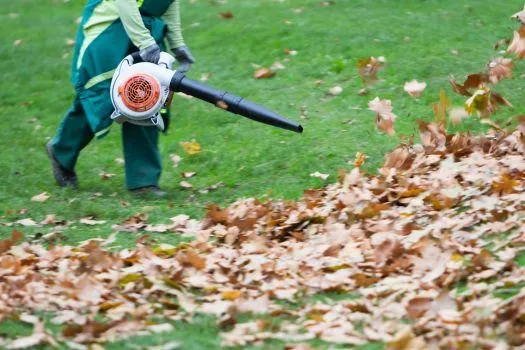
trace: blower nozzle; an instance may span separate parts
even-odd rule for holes
[[[304,132],[302,126],[266,108],[248,100],[225,91],[217,90],[207,85],[189,78],[180,72],[175,72],[171,80],[170,86],[170,90],[176,92],[181,92],[207,102],[227,111],[265,124],[300,133]]]

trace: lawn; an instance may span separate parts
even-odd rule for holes
[[[468,74],[480,71],[490,59],[498,55],[493,46],[498,40],[511,37],[516,25],[508,17],[523,6],[523,1],[423,0],[400,1],[334,0],[332,6],[322,6],[319,0],[275,0],[183,1],[183,36],[198,61],[188,75],[196,80],[209,74],[208,84],[248,98],[302,123],[305,131],[300,135],[263,125],[223,112],[195,99],[175,98],[171,128],[161,139],[164,168],[161,185],[170,195],[165,199],[136,198],[125,190],[119,125],[114,125],[110,135],[89,145],[82,154],[77,169],[81,186],[78,190],[60,189],[55,186],[44,148],[74,97],[69,78],[72,50],[69,40],[74,38],[84,1],[22,0],[12,2],[3,1],[0,14],[1,130],[0,238],[7,238],[14,228],[24,233],[26,240],[34,240],[57,229],[44,225],[25,227],[9,224],[28,217],[39,223],[51,214],[70,223],[60,234],[58,243],[69,246],[93,237],[108,237],[113,231],[112,226],[137,213],[147,213],[149,224],[164,223],[179,213],[201,218],[209,204],[228,205],[240,198],[252,197],[264,200],[277,198],[298,199],[305,189],[321,187],[336,180],[339,169],[350,169],[357,151],[368,155],[365,170],[373,173],[383,160],[383,156],[403,139],[417,133],[416,119],[433,120],[431,105],[438,100],[441,88],[445,90],[455,106],[461,106],[465,99],[452,93],[448,80],[452,74],[460,80]],[[174,334],[132,339],[139,349],[173,340],[180,341],[185,349],[214,348],[219,344],[213,319],[203,318],[191,326],[181,323]],[[515,106],[501,110],[493,118],[502,122],[512,116],[525,113],[523,82],[524,65],[517,64],[513,77],[495,88]],[[377,96],[391,100],[398,117],[395,136],[387,136],[376,129],[373,112],[368,110],[368,102]],[[357,73],[357,60],[370,56],[386,57],[386,68],[379,73],[380,79],[364,97],[357,92],[365,86]],[[285,66],[271,79],[253,79],[254,65],[269,67],[277,60]],[[403,91],[403,84],[413,78],[429,84],[420,99],[414,99]],[[131,247],[143,233],[119,233],[116,246]],[[477,133],[488,129],[476,118],[471,118],[456,128]],[[198,155],[187,155],[179,143],[195,139],[203,149]],[[150,239],[173,244],[182,239],[176,234],[150,233]],[[0,333],[28,331],[21,326],[0,325]],[[92,226],[79,223],[86,216],[106,223]],[[46,191],[50,198],[43,202],[30,201],[32,197]],[[316,171],[331,174],[326,181],[309,176]],[[344,92],[330,97],[328,89],[340,85]],[[170,159],[172,153],[183,157],[176,168]],[[191,180],[181,178],[181,172],[197,172]],[[194,187],[188,190],[180,186],[182,179],[190,182]],[[116,349],[131,344],[126,341],[108,346]],[[218,183],[224,184],[206,193],[200,191]],[[219,15],[230,11],[234,17],[226,20]],[[296,50],[298,55],[288,56],[285,49]],[[270,343],[267,348],[283,347],[280,343]],[[101,173],[116,174],[104,180]],[[376,348],[381,344],[370,344],[369,349]]]

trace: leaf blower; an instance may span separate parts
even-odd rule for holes
[[[175,60],[170,54],[162,51],[158,64],[143,62],[137,52],[124,58],[115,71],[111,84],[111,99],[115,110],[110,118],[119,123],[128,122],[145,126],[155,126],[163,131],[165,127],[160,113],[163,108],[170,107],[174,92],[181,92],[212,104],[229,112],[263,123],[299,133],[303,131],[302,126],[281,116],[273,111],[240,97],[224,91],[220,91],[200,82],[188,78],[182,73],[171,69],[172,65]]]

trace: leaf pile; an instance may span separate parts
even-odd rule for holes
[[[30,243],[17,244],[20,233],[0,243],[0,319],[33,319],[35,333],[29,337],[0,343],[7,347],[21,347],[44,343],[64,342],[72,347],[82,348],[83,344],[99,343],[131,335],[173,330],[169,320],[190,320],[196,312],[217,315],[224,345],[243,345],[271,339],[302,341],[316,338],[342,344],[361,344],[371,341],[382,341],[397,349],[413,348],[477,346],[487,348],[525,344],[525,322],[525,269],[515,262],[525,245],[525,122],[523,116],[515,132],[500,131],[477,137],[465,134],[449,135],[440,127],[430,123],[421,127],[421,144],[400,145],[387,156],[378,176],[365,175],[358,167],[340,177],[339,181],[322,189],[306,191],[302,200],[260,202],[254,199],[242,200],[225,209],[210,205],[206,219],[199,223],[185,219],[174,220],[166,229],[195,234],[195,241],[175,247],[168,245],[150,246],[138,241],[136,249],[111,251],[94,239],[78,247],[56,246],[48,248]],[[325,292],[355,293],[358,299],[326,302],[313,301],[312,295]],[[62,334],[52,336],[35,315],[43,311],[53,314],[52,323],[63,325]],[[271,324],[263,318],[251,322],[237,323],[238,316],[247,313],[286,318],[281,324]],[[145,217],[124,224],[139,231],[146,230]],[[291,301],[299,307],[285,307]]]

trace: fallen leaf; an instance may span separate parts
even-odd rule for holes
[[[220,13],[220,17],[223,19],[232,19],[234,16],[232,12],[228,11],[224,12],[222,12]]]
[[[465,109],[469,115],[477,111],[481,116],[485,117],[493,113],[494,110],[492,105],[490,102],[490,89],[487,87],[480,89],[476,90],[472,96],[465,102]]]
[[[190,155],[195,155],[200,153],[201,151],[201,145],[193,139],[194,140],[189,141],[181,142],[180,143],[186,153]],[[173,161],[174,161],[173,157],[172,160]]]
[[[355,159],[353,163],[355,167],[360,167],[365,163],[367,156],[364,154],[360,152],[357,152],[355,156]]]
[[[509,53],[514,53],[517,57],[521,59],[525,57],[525,38],[518,31],[514,31],[513,38],[510,44],[507,49],[508,54]]]
[[[464,107],[456,107],[449,110],[449,118],[452,123],[452,124],[456,125],[463,121],[464,119],[468,118],[469,114],[467,112]]]
[[[179,164],[182,159],[179,155],[175,154],[170,154],[170,158],[173,164],[173,165],[174,168],[178,167]]]
[[[281,62],[277,61],[271,65],[270,70],[274,72],[278,70],[281,70],[286,68]]]
[[[343,88],[339,86],[334,86],[328,90],[328,93],[332,96],[336,96],[342,93],[343,92]]]
[[[99,225],[104,224],[107,222],[103,220],[93,220],[95,219],[91,216],[89,217],[81,218],[79,221],[79,223],[92,226],[95,225]]]
[[[42,193],[41,193],[32,197],[31,200],[31,201],[38,202],[42,202],[46,201],[50,196],[46,193],[48,192],[44,192]]]
[[[37,226],[37,224],[33,219],[27,218],[26,219],[22,219],[15,222],[18,224],[24,226]]]
[[[512,15],[511,18],[513,18],[517,19],[523,24],[525,24],[525,7],[524,9]]]
[[[276,72],[275,72],[268,68],[263,67],[256,70],[253,75],[255,79],[265,79],[273,77],[276,75]]]
[[[432,105],[432,108],[434,113],[435,119],[435,123],[438,125],[442,126],[446,126],[446,120],[447,112],[450,106],[450,101],[447,95],[446,94],[445,90],[441,89],[440,92],[440,99],[438,103]]]
[[[117,174],[111,173],[107,173],[103,171],[99,173],[100,178],[103,180],[107,180],[115,176]]]
[[[4,240],[0,240],[0,254],[2,254],[8,251],[13,246],[23,239],[23,233],[19,232],[20,231],[13,230],[11,233],[11,238],[6,239]]]
[[[186,181],[181,181],[180,184],[180,186],[186,189],[194,188],[193,187],[193,185]]]
[[[222,298],[226,300],[234,300],[238,298],[242,295],[242,292],[238,290],[228,290],[230,291],[225,291],[221,293]]]
[[[512,69],[514,65],[512,60],[508,58],[499,57],[493,60],[488,63],[488,73],[489,79],[494,85],[503,79],[508,78],[512,78]]]
[[[40,222],[41,225],[47,225],[54,224],[56,221],[56,215],[54,214],[48,214],[43,221]]]
[[[199,80],[203,82],[205,82],[209,80],[213,75],[214,74],[207,72],[209,73],[202,73],[200,78]]]
[[[323,180],[326,180],[329,176],[329,174],[325,174],[318,172],[313,172],[315,173],[311,173],[310,176],[313,177],[319,178]]]
[[[410,96],[415,97],[420,97],[424,89],[426,88],[427,84],[424,82],[418,82],[417,80],[413,80],[409,82],[405,82],[404,89]]]
[[[163,324],[150,325],[147,329],[157,334],[162,333],[168,332],[172,332],[176,329],[175,328],[172,324],[167,323],[163,323]]]
[[[376,113],[376,126],[382,131],[389,135],[394,135],[395,131],[393,125],[397,117],[396,115],[391,112],[393,108],[390,100],[380,100],[378,96],[374,100],[370,101],[368,105],[370,110]]]
[[[379,71],[383,69],[386,61],[384,57],[382,56],[377,58],[373,57],[368,57],[363,59],[359,59],[357,63],[358,68],[358,72],[363,81],[365,85],[369,86],[376,82],[378,79],[377,75]]]

